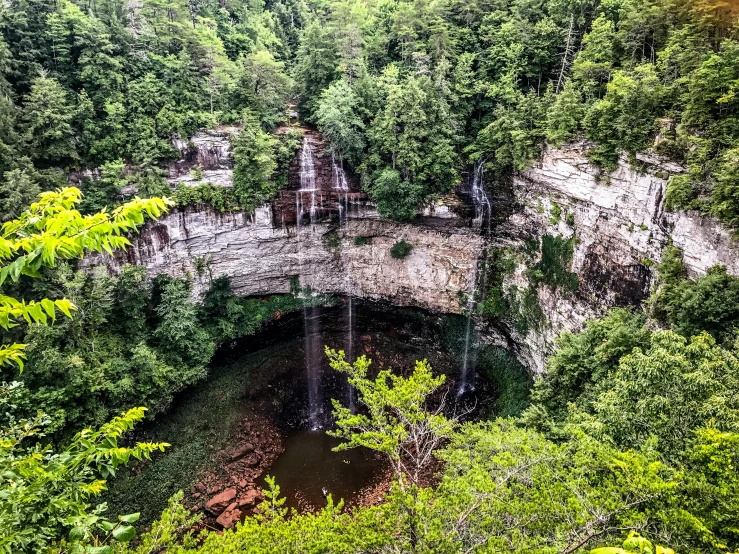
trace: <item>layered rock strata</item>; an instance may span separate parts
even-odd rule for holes
[[[714,219],[691,212],[666,212],[664,206],[667,184],[671,175],[682,171],[681,166],[646,155],[639,155],[634,166],[623,156],[614,172],[604,173],[589,163],[586,156],[587,144],[580,141],[558,149],[548,148],[537,164],[514,177],[511,188],[514,208],[507,219],[495,229],[491,241],[494,246],[516,250],[524,250],[526,240],[547,235],[574,238],[574,251],[570,271],[578,276],[578,291],[568,294],[553,291],[545,285],[540,285],[537,292],[544,317],[543,325],[523,336],[508,328],[510,344],[536,373],[544,372],[545,357],[552,349],[554,338],[564,330],[579,330],[587,319],[601,315],[610,307],[637,305],[650,295],[655,279],[655,269],[667,244],[671,243],[681,249],[688,272],[693,278],[702,275],[715,264],[725,265],[730,273],[739,275],[739,245],[730,232]],[[522,266],[506,279],[506,285],[528,286]]]

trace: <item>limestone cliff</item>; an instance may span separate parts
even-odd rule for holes
[[[587,319],[603,314],[608,307],[636,305],[649,296],[654,280],[654,268],[669,241],[682,250],[686,266],[691,276],[700,276],[717,263],[725,265],[730,273],[739,275],[739,245],[716,220],[688,212],[667,213],[663,206],[669,176],[683,170],[678,165],[646,155],[638,156],[637,167],[632,167],[624,156],[614,172],[602,173],[589,163],[585,155],[587,143],[578,142],[559,149],[548,148],[537,164],[514,177],[507,204],[514,206],[502,223],[496,227],[490,242],[495,246],[522,250],[526,239],[546,235],[574,238],[574,251],[570,270],[578,276],[579,284],[576,292],[569,294],[555,293],[545,285],[539,285],[537,293],[544,316],[543,325],[519,337],[515,330],[507,329],[511,344],[535,372],[543,372],[545,356],[551,351],[553,340],[562,330],[578,330]],[[527,284],[520,266],[506,281],[521,287]]]
[[[358,206],[344,224],[321,222],[303,227],[298,234],[296,226],[284,225],[274,217],[272,207],[259,208],[252,216],[244,213],[217,213],[208,208],[191,208],[179,210],[144,228],[128,250],[106,259],[106,263],[115,273],[123,263],[144,264],[150,275],[165,274],[177,277],[191,276],[194,284],[194,294],[199,295],[206,290],[212,278],[228,274],[236,294],[251,296],[290,292],[292,282],[319,292],[388,300],[397,305],[412,305],[440,312],[460,312],[459,293],[471,287],[476,259],[482,247],[482,236],[469,229],[445,229],[429,225],[403,225],[380,220]],[[391,246],[401,238],[413,246],[412,250],[403,260],[390,257]]]
[[[214,277],[229,275],[236,293],[249,296],[288,292],[295,283],[318,292],[387,300],[397,305],[412,305],[440,312],[460,313],[464,297],[482,283],[478,263],[490,247],[522,252],[531,241],[547,235],[574,240],[570,271],[578,275],[577,289],[567,294],[540,283],[536,290],[541,311],[540,321],[523,332],[504,317],[484,330],[486,339],[508,345],[535,373],[542,373],[554,339],[563,330],[578,330],[587,319],[603,314],[611,306],[637,305],[649,296],[654,282],[654,267],[669,240],[683,251],[687,268],[694,277],[703,274],[716,263],[726,265],[730,273],[739,274],[739,249],[730,232],[714,220],[692,213],[667,213],[663,206],[669,176],[683,169],[674,164],[642,154],[633,168],[624,157],[615,171],[605,174],[590,164],[585,155],[587,144],[578,142],[559,149],[549,148],[538,163],[504,183],[487,183],[492,210],[489,227],[470,203],[482,193],[481,173],[462,184],[457,196],[425,207],[413,223],[402,225],[379,218],[374,206],[361,191],[356,176],[348,175],[326,152],[326,144],[318,134],[309,130],[290,170],[289,186],[271,203],[253,213],[218,213],[205,206],[179,209],[156,223],[148,224],[126,252],[104,261],[115,272],[125,263],[143,264],[151,275],[191,276],[194,295],[200,296]],[[176,144],[183,158],[169,167],[171,183],[189,182],[191,169],[201,165],[205,181],[231,187],[231,129],[200,132],[186,143]],[[522,261],[504,280],[504,287],[529,287]],[[392,259],[389,249],[400,239],[414,247],[405,259]]]

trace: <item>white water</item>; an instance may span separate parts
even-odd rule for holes
[[[320,382],[320,366],[322,343],[319,313],[317,309],[306,305],[303,310],[304,320],[304,342],[306,369],[308,384],[308,416],[311,429],[315,430],[321,427],[321,416],[322,408]],[[310,211],[311,233],[317,210],[315,192],[316,192],[315,169],[313,158],[313,150],[307,135],[303,139],[300,161],[300,189],[296,194],[296,221],[299,263],[300,271],[299,280],[302,280],[303,270],[302,234],[303,200],[303,193],[310,192]],[[309,285],[299,282],[304,294],[310,294]]]
[[[334,156],[332,154],[332,168],[334,189],[344,193],[338,200],[340,225],[343,231],[344,238],[347,238],[347,233],[349,213],[350,206],[349,201],[349,187],[345,172],[340,162],[338,165]],[[349,285],[351,281],[349,273],[350,269],[345,275],[347,286],[348,298],[345,310],[346,331],[345,346],[345,359],[350,363],[354,363],[354,324],[353,301]],[[347,399],[349,408],[353,413],[355,409],[354,395],[352,387],[347,382]]]
[[[474,325],[472,316],[475,310],[477,289],[476,285],[477,279],[477,266],[476,266],[470,290],[468,294],[468,299],[466,308],[467,314],[465,337],[465,343],[463,355],[463,362],[457,394],[461,395],[468,391],[474,390],[474,373],[476,356],[470,356],[477,353],[474,343],[471,353],[470,346],[474,338]]]
[[[316,186],[315,177],[314,154],[313,148],[307,134],[303,139],[301,151],[300,166],[300,192],[297,196],[302,196],[301,192],[310,192],[310,212],[311,224],[315,223],[314,222],[317,210],[316,199]],[[298,216],[299,217],[302,215],[302,211]]]
[[[488,231],[490,230],[491,208],[491,204],[486,194],[484,187],[484,161],[480,161],[475,164],[473,174],[473,178],[471,186],[471,195],[475,208],[475,219],[474,221],[476,225],[481,225],[487,215]]]
[[[348,183],[345,172],[340,162],[338,165],[336,162],[335,156],[332,153],[332,166],[334,178],[334,187],[335,189],[348,192],[349,188]]]
[[[475,270],[468,295],[466,309],[467,315],[465,335],[465,341],[462,366],[457,394],[460,395],[467,391],[474,390],[474,382],[477,351],[475,340],[475,329],[473,316],[476,306],[479,287],[478,286],[478,259],[475,265]],[[474,225],[481,226],[487,220],[487,231],[490,232],[491,219],[492,213],[491,205],[484,188],[484,160],[475,164],[471,186],[471,196],[475,209]],[[482,275],[483,281],[482,288],[484,288],[484,281],[485,273],[483,270]]]

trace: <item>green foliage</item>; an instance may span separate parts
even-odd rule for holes
[[[202,323],[208,331],[211,337],[218,342],[228,341],[239,337],[253,334],[264,324],[273,319],[304,307],[304,301],[296,296],[292,295],[274,295],[265,299],[259,298],[246,298],[234,296],[228,277],[219,277],[213,280],[204,298],[203,304]]]
[[[233,175],[234,183],[233,188],[238,204],[246,209],[251,211],[273,197],[277,190],[271,178],[277,167],[274,153],[278,143],[277,139],[262,130],[257,120],[250,114],[245,112],[243,119],[244,126],[234,141],[234,150],[233,155],[235,163]]]
[[[593,103],[584,118],[583,125],[586,136],[598,144],[590,153],[591,160],[608,169],[614,169],[620,151],[624,150],[633,155],[647,146],[655,128],[655,120],[659,113],[664,93],[663,88],[652,65],[642,65],[629,72],[617,71],[607,86],[607,93],[604,98]]]
[[[655,549],[653,544],[648,540],[635,531],[631,531],[626,539],[623,543],[623,548],[611,547],[604,547],[591,550],[589,554],[675,554],[672,549],[663,547],[658,545]]]
[[[182,387],[204,377],[204,368],[214,353],[215,346],[211,338],[201,325],[199,320],[197,307],[190,298],[190,288],[186,282],[179,280],[172,280],[162,288],[160,301],[155,309],[159,322],[158,327],[153,331],[153,336],[164,359],[173,365],[192,368],[192,372],[183,372],[178,377]]]
[[[710,421],[720,430],[737,432],[739,424],[739,406],[733,398],[739,384],[739,359],[736,352],[721,349],[709,335],[704,333],[688,340],[670,331],[659,331],[652,334],[647,349],[638,348],[622,358],[616,370],[608,378],[608,389],[603,391],[594,403],[596,417],[611,438],[623,446],[633,446],[653,436],[658,439],[657,447],[664,452],[676,455],[683,451],[695,430]]]
[[[555,101],[549,109],[546,116],[547,118],[546,139],[555,146],[560,146],[565,142],[575,137],[579,129],[584,113],[585,107],[581,101],[580,97],[580,93],[573,84],[568,83],[560,94],[557,95]]]
[[[330,141],[330,152],[340,160],[346,160],[353,166],[358,166],[365,146],[364,131],[364,124],[358,113],[358,100],[349,84],[343,79],[334,82],[322,92],[315,116],[318,127],[323,136]]]
[[[193,527],[200,519],[200,515],[192,516],[182,503],[183,494],[180,490],[168,501],[168,506],[162,513],[160,519],[153,523],[150,530],[143,534],[134,546],[127,543],[115,549],[118,554],[148,554],[165,551],[176,552],[181,548],[192,548],[196,546],[196,541],[193,535]]]
[[[651,301],[654,317],[668,322],[675,331],[687,337],[698,334],[702,331],[708,332],[718,341],[731,342],[739,329],[739,278],[728,274],[725,266],[716,266],[710,269],[706,275],[693,280],[688,278],[684,267],[679,249],[669,245],[664,251],[658,270],[660,284]]]
[[[380,100],[380,107],[368,130],[369,154],[363,166],[364,180],[371,182],[367,190],[377,202],[381,214],[400,220],[410,220],[414,215],[419,203],[436,195],[449,192],[458,179],[455,168],[459,160],[454,148],[454,124],[445,91],[439,88],[428,75],[401,77],[397,66],[389,65],[377,82],[377,94]]]
[[[3,501],[0,505],[0,547],[5,552],[40,552],[60,542],[74,552],[83,552],[87,546],[108,546],[103,552],[112,552],[106,542],[128,542],[136,533],[131,524],[138,520],[138,513],[119,517],[116,523],[104,518],[105,504],[92,509],[91,500],[105,489],[105,480],[132,459],[148,459],[153,452],[164,450],[166,443],[138,443],[132,448],[118,446],[118,439],[144,417],[145,408],[133,408],[95,430],[86,429],[76,434],[65,448],[59,451],[38,442],[33,445],[33,437],[41,438],[40,427],[45,423],[45,416],[40,412],[34,420],[15,420],[6,416],[0,434],[0,469],[2,476],[0,495]],[[14,387],[0,390],[0,400],[5,408],[12,402]]]
[[[0,221],[4,222],[10,220],[18,218],[23,210],[27,208],[38,196],[41,191],[38,185],[25,170],[15,169],[4,174],[4,179],[0,185]]]
[[[426,407],[427,398],[444,384],[445,375],[434,377],[427,361],[417,361],[414,371],[408,378],[395,375],[389,370],[382,370],[373,381],[367,376],[371,361],[362,355],[352,364],[345,361],[343,351],[337,352],[326,347],[326,351],[332,368],[347,374],[349,383],[357,392],[358,401],[367,408],[367,413],[356,413],[333,400],[336,430],[328,434],[347,440],[335,450],[363,447],[385,454],[394,470],[396,478],[402,490],[406,491],[406,479],[411,486],[418,486],[423,469],[429,464],[434,449],[453,432],[457,422],[445,418],[442,406],[430,413]]]
[[[562,208],[555,202],[553,202],[550,213],[551,215],[549,222],[550,224],[555,225],[561,220]]]
[[[364,246],[370,244],[371,244],[372,237],[366,236],[356,236],[353,241],[354,245],[357,246]]]
[[[423,192],[422,188],[406,181],[402,180],[400,172],[393,169],[385,169],[375,174],[369,192],[377,204],[378,213],[399,221],[409,221],[417,215],[418,204],[423,200]]]
[[[412,249],[412,245],[403,240],[400,240],[393,244],[390,250],[391,257],[395,259],[403,259],[409,254]]]
[[[296,63],[293,70],[293,75],[299,95],[299,107],[301,115],[306,121],[312,121],[318,109],[319,98],[323,91],[333,82],[336,75],[338,62],[335,42],[329,30],[316,20],[312,22],[306,27],[301,36],[300,45],[296,54]]]
[[[526,334],[531,329],[540,327],[543,317],[536,288],[530,286],[523,288],[505,283],[505,278],[513,274],[518,264],[513,252],[509,250],[491,249],[488,255],[485,281],[488,287],[487,293],[481,307],[481,312],[484,317],[490,319],[500,319],[511,323],[519,333]],[[534,256],[538,250],[538,241],[534,241],[531,246]]]
[[[548,360],[546,376],[536,381],[532,394],[533,407],[528,416],[537,420],[542,414],[560,421],[566,417],[569,403],[576,403],[581,410],[589,410],[600,383],[606,381],[609,374],[616,369],[621,358],[631,353],[635,347],[645,348],[649,345],[650,333],[644,327],[645,317],[624,309],[613,309],[605,318],[588,321],[584,330],[579,333],[564,333],[558,338],[556,351]]]
[[[487,379],[494,385],[496,396],[492,410],[492,415],[503,418],[520,416],[530,403],[530,395],[533,382],[530,372],[510,353],[500,347],[487,347],[480,353],[476,366],[478,371],[484,374]]]
[[[527,270],[526,274],[532,286],[535,287],[542,283],[556,289],[563,288],[567,292],[575,292],[578,287],[578,280],[577,275],[568,271],[571,266],[575,237],[566,240],[558,236],[544,235],[541,239],[541,259]]]

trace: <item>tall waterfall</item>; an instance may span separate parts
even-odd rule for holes
[[[468,293],[466,309],[467,315],[465,333],[465,340],[460,378],[458,389],[458,396],[469,390],[474,390],[475,367],[477,359],[477,352],[475,336],[476,332],[473,317],[476,307],[480,289],[484,290],[485,270],[482,271],[482,283],[478,283],[479,272],[478,267],[481,259],[477,258],[475,269]],[[489,235],[492,216],[492,208],[484,187],[484,160],[475,163],[470,191],[475,210],[474,225],[481,226],[487,220],[487,231]]]
[[[320,375],[323,343],[321,335],[320,312],[318,308],[308,305],[309,299],[306,297],[303,311],[304,321],[304,342],[305,358],[308,387],[308,416],[311,429],[318,429],[321,425],[322,404],[320,382]],[[313,158],[313,149],[307,135],[303,139],[300,161],[300,189],[296,194],[296,222],[299,265],[300,269],[299,283],[304,294],[312,295],[309,283],[304,283],[303,272],[303,256],[302,241],[303,227],[302,223],[303,213],[303,193],[310,192],[310,211],[311,233],[317,210],[315,193],[316,189],[315,168]]]
[[[457,392],[458,396],[463,394],[468,391],[474,390],[474,383],[476,358],[475,331],[473,319],[473,315],[476,306],[477,286],[477,263],[468,295],[466,310],[467,313],[462,367]]]
[[[346,238],[348,223],[350,206],[349,201],[349,187],[345,172],[340,161],[337,165],[337,161],[332,153],[332,168],[334,189],[343,193],[338,200],[340,224]],[[345,279],[347,283],[348,298],[345,309],[346,334],[345,343],[345,354],[346,360],[350,363],[354,363],[354,315],[353,298],[349,290],[350,278],[348,271],[345,275]],[[347,399],[349,409],[353,412],[355,408],[354,395],[352,387],[347,382]]]

